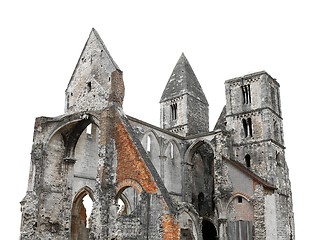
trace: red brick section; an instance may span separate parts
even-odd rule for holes
[[[147,193],[153,194],[157,193],[157,187],[155,183],[153,178],[134,144],[128,134],[122,123],[118,123],[116,130],[117,131],[116,138],[116,145],[118,157],[117,174],[117,181],[121,182],[126,179],[132,179],[137,181]]]
[[[179,222],[176,223],[175,219],[173,215],[163,215],[162,223],[163,233],[163,240],[180,240],[180,229]]]

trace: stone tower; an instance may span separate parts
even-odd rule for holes
[[[262,240],[295,239],[291,188],[285,156],[279,85],[267,72],[259,72],[226,81],[226,104],[216,123],[213,131],[209,131],[208,103],[200,85],[186,57],[182,54],[167,83],[160,101],[160,117],[161,127],[154,126],[136,118],[126,115],[123,111],[124,86],[122,72],[109,53],[97,32],[92,29],[65,92],[65,113],[56,117],[39,117],[35,120],[28,187],[26,195],[21,202],[22,214],[20,240],[50,239],[61,240],[131,239],[146,240]]]
[[[275,214],[276,220],[267,231],[274,231],[287,226],[290,232],[292,228],[289,223],[293,220],[290,182],[288,178],[288,169],[285,160],[285,151],[283,136],[283,130],[279,83],[267,73],[263,71],[225,81],[226,91],[226,130],[231,132],[231,145],[228,151],[231,159],[239,162],[265,180],[279,189],[276,193],[272,195],[271,204],[276,206]]]
[[[200,133],[204,133],[209,131],[209,112],[207,100],[196,76],[185,55],[182,52],[182,54],[173,70],[171,75],[164,90],[160,101],[161,121],[161,127],[175,133],[184,136]]]

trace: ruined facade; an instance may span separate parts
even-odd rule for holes
[[[35,121],[29,180],[27,192],[21,203],[22,218],[21,225],[21,239],[73,239],[163,239],[208,240],[214,239],[227,240],[273,239],[288,240],[295,239],[291,189],[285,155],[279,85],[267,72],[259,72],[225,81],[226,93],[226,104],[213,128],[209,131],[209,113],[207,99],[186,57],[182,54],[172,72],[160,99],[160,128],[125,114],[122,108],[124,93],[122,72],[110,55],[97,32],[92,29],[66,90],[65,113],[57,117],[38,117]],[[85,206],[85,198],[90,199],[93,208]]]

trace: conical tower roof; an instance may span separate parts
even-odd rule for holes
[[[174,68],[172,73],[165,88],[161,98],[160,103],[179,96],[186,94],[190,95],[199,100],[208,106],[208,103],[200,84],[196,77],[192,68],[183,52]]]

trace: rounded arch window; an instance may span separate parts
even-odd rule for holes
[[[132,187],[126,187],[119,192],[116,197],[116,202],[118,206],[118,210],[117,212],[118,216],[124,216],[129,215],[134,212],[138,205],[141,200],[141,197],[139,193]]]

